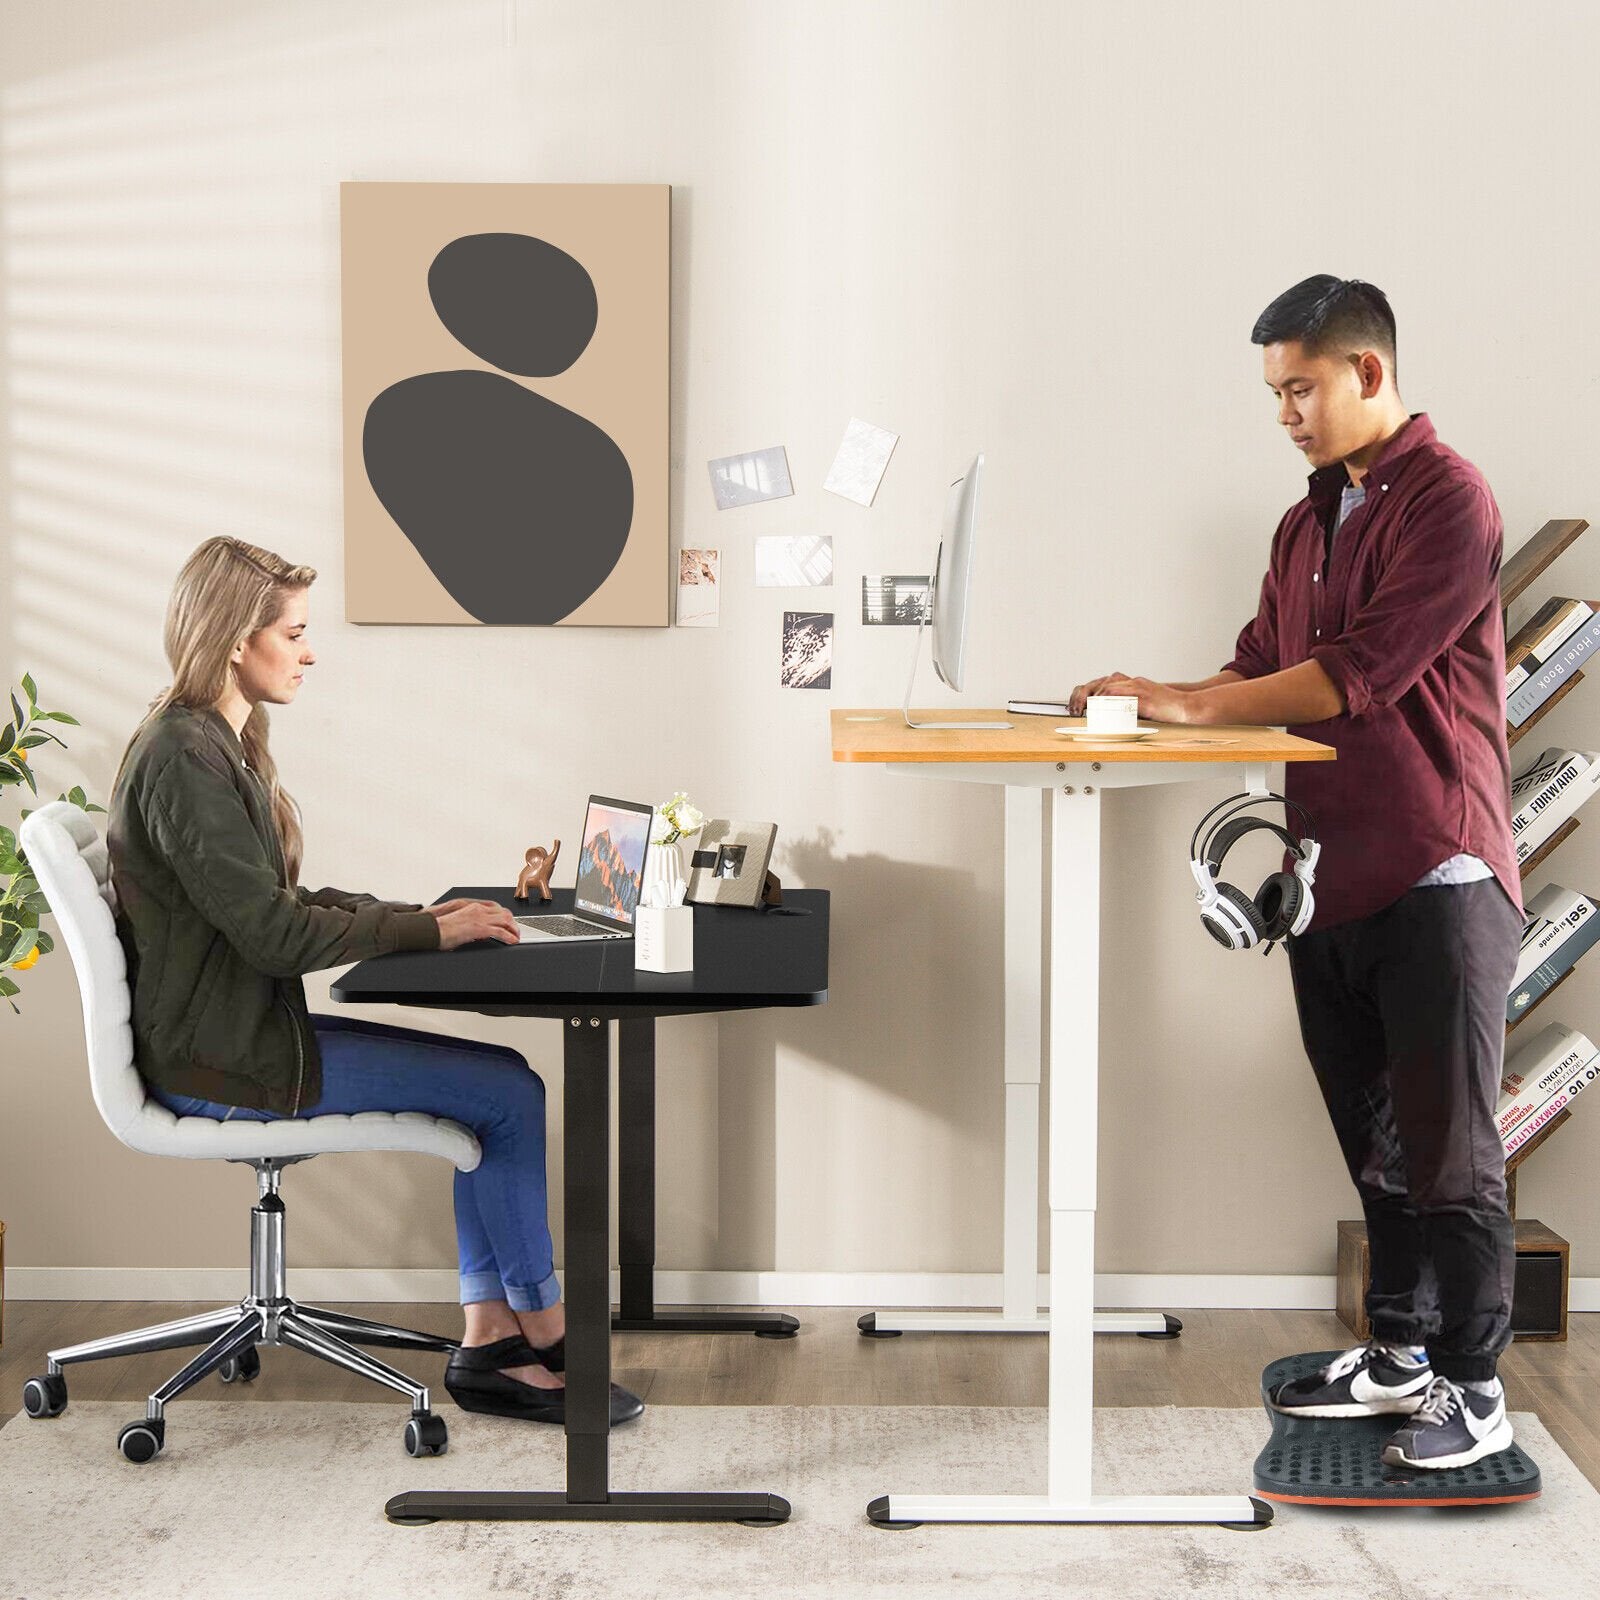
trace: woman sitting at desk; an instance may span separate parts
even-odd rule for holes
[[[268,743],[267,704],[291,704],[314,657],[306,638],[308,591],[316,572],[236,539],[217,536],[195,550],[180,573],[167,612],[164,642],[173,677],[129,742],[113,791],[108,836],[121,939],[128,958],[137,1064],[153,1098],[180,1116],[256,1119],[414,1110],[465,1124],[482,1145],[481,1165],[453,1180],[465,1337],[446,1368],[445,1387],[464,1409],[552,1423],[564,1423],[564,1317],[547,1218],[544,1086],[522,1056],[509,1048],[308,1012],[300,975],[398,949],[454,949],[486,938],[517,944],[513,915],[493,902],[458,900],[425,908],[334,890],[297,887],[302,842],[298,808],[280,786]],[[612,1422],[641,1414],[639,1398],[613,1385]]]

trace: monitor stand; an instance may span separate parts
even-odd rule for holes
[[[1004,730],[1015,726],[1007,721],[963,721],[953,720],[919,721],[913,720],[910,710],[912,694],[915,685],[922,633],[926,623],[925,619],[919,621],[915,640],[911,670],[903,703],[903,715],[907,727],[922,730]]]

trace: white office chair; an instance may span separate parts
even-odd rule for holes
[[[206,1348],[149,1397],[146,1417],[122,1429],[118,1447],[133,1462],[151,1461],[163,1449],[165,1405],[215,1369],[224,1382],[252,1380],[260,1371],[258,1344],[291,1346],[410,1395],[413,1410],[404,1430],[404,1446],[412,1456],[443,1454],[448,1442],[446,1423],[430,1411],[429,1389],[354,1345],[452,1352],[457,1342],[298,1304],[286,1296],[285,1209],[278,1192],[281,1168],[328,1151],[411,1150],[443,1157],[465,1172],[475,1169],[482,1157],[478,1141],[465,1127],[445,1119],[413,1112],[318,1116],[262,1122],[177,1116],[148,1095],[134,1064],[131,1004],[124,953],[115,929],[108,850],[91,817],[69,802],[54,802],[29,815],[19,832],[22,847],[55,915],[79,979],[93,1095],[105,1123],[124,1144],[148,1154],[248,1162],[257,1173],[259,1198],[251,1213],[250,1291],[243,1300],[212,1312],[50,1352],[45,1374],[24,1385],[24,1407],[31,1418],[58,1417],[68,1404],[63,1366],[99,1358],[202,1345]]]

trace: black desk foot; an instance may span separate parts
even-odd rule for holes
[[[1181,1320],[1169,1313],[1161,1313],[1167,1326],[1164,1331],[1146,1331],[1138,1333],[1139,1337],[1155,1340],[1162,1340],[1178,1338],[1181,1333],[1183,1325]]]
[[[876,1312],[870,1312],[865,1314],[858,1319],[858,1329],[862,1336],[872,1338],[893,1338],[901,1336],[902,1330],[895,1329],[879,1330],[876,1325]]]
[[[787,1521],[792,1508],[784,1498],[770,1493],[694,1493],[644,1492],[612,1493],[602,1503],[570,1502],[564,1493],[555,1491],[485,1492],[420,1490],[401,1493],[388,1500],[384,1511],[390,1521],[402,1525],[419,1525],[439,1520],[661,1521],[688,1522],[738,1522],[764,1526]]]
[[[610,1327],[616,1332],[650,1331],[665,1332],[748,1332],[760,1337],[782,1339],[795,1337],[800,1323],[791,1315],[774,1313],[745,1315],[736,1313],[705,1313],[701,1314],[657,1314],[646,1317],[613,1316]]]

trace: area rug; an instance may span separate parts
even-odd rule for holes
[[[1567,1600],[1600,1593],[1600,1498],[1532,1414],[1516,1416],[1517,1437],[1543,1471],[1541,1500],[1487,1509],[1347,1511],[1279,1505],[1273,1527],[1252,1534],[1210,1526],[926,1526],[897,1532],[868,1524],[865,1506],[882,1493],[1043,1492],[1044,1413],[1032,1408],[657,1407],[612,1437],[613,1488],[773,1490],[793,1504],[791,1521],[768,1529],[729,1525],[465,1523],[394,1527],[382,1515],[386,1499],[409,1487],[558,1489],[563,1486],[561,1433],[442,1408],[452,1434],[445,1457],[412,1461],[400,1446],[403,1408],[371,1404],[180,1401],[170,1409],[165,1453],[142,1467],[122,1460],[114,1441],[138,1404],[76,1401],[53,1422],[16,1417],[0,1431],[0,1600],[254,1600],[485,1596],[698,1600],[702,1597],[1114,1596],[1118,1600],[1197,1595],[1226,1600],[1344,1600],[1371,1594],[1390,1600]],[[1254,1409],[1106,1409],[1096,1412],[1096,1491],[1149,1494],[1246,1492],[1267,1423]]]

